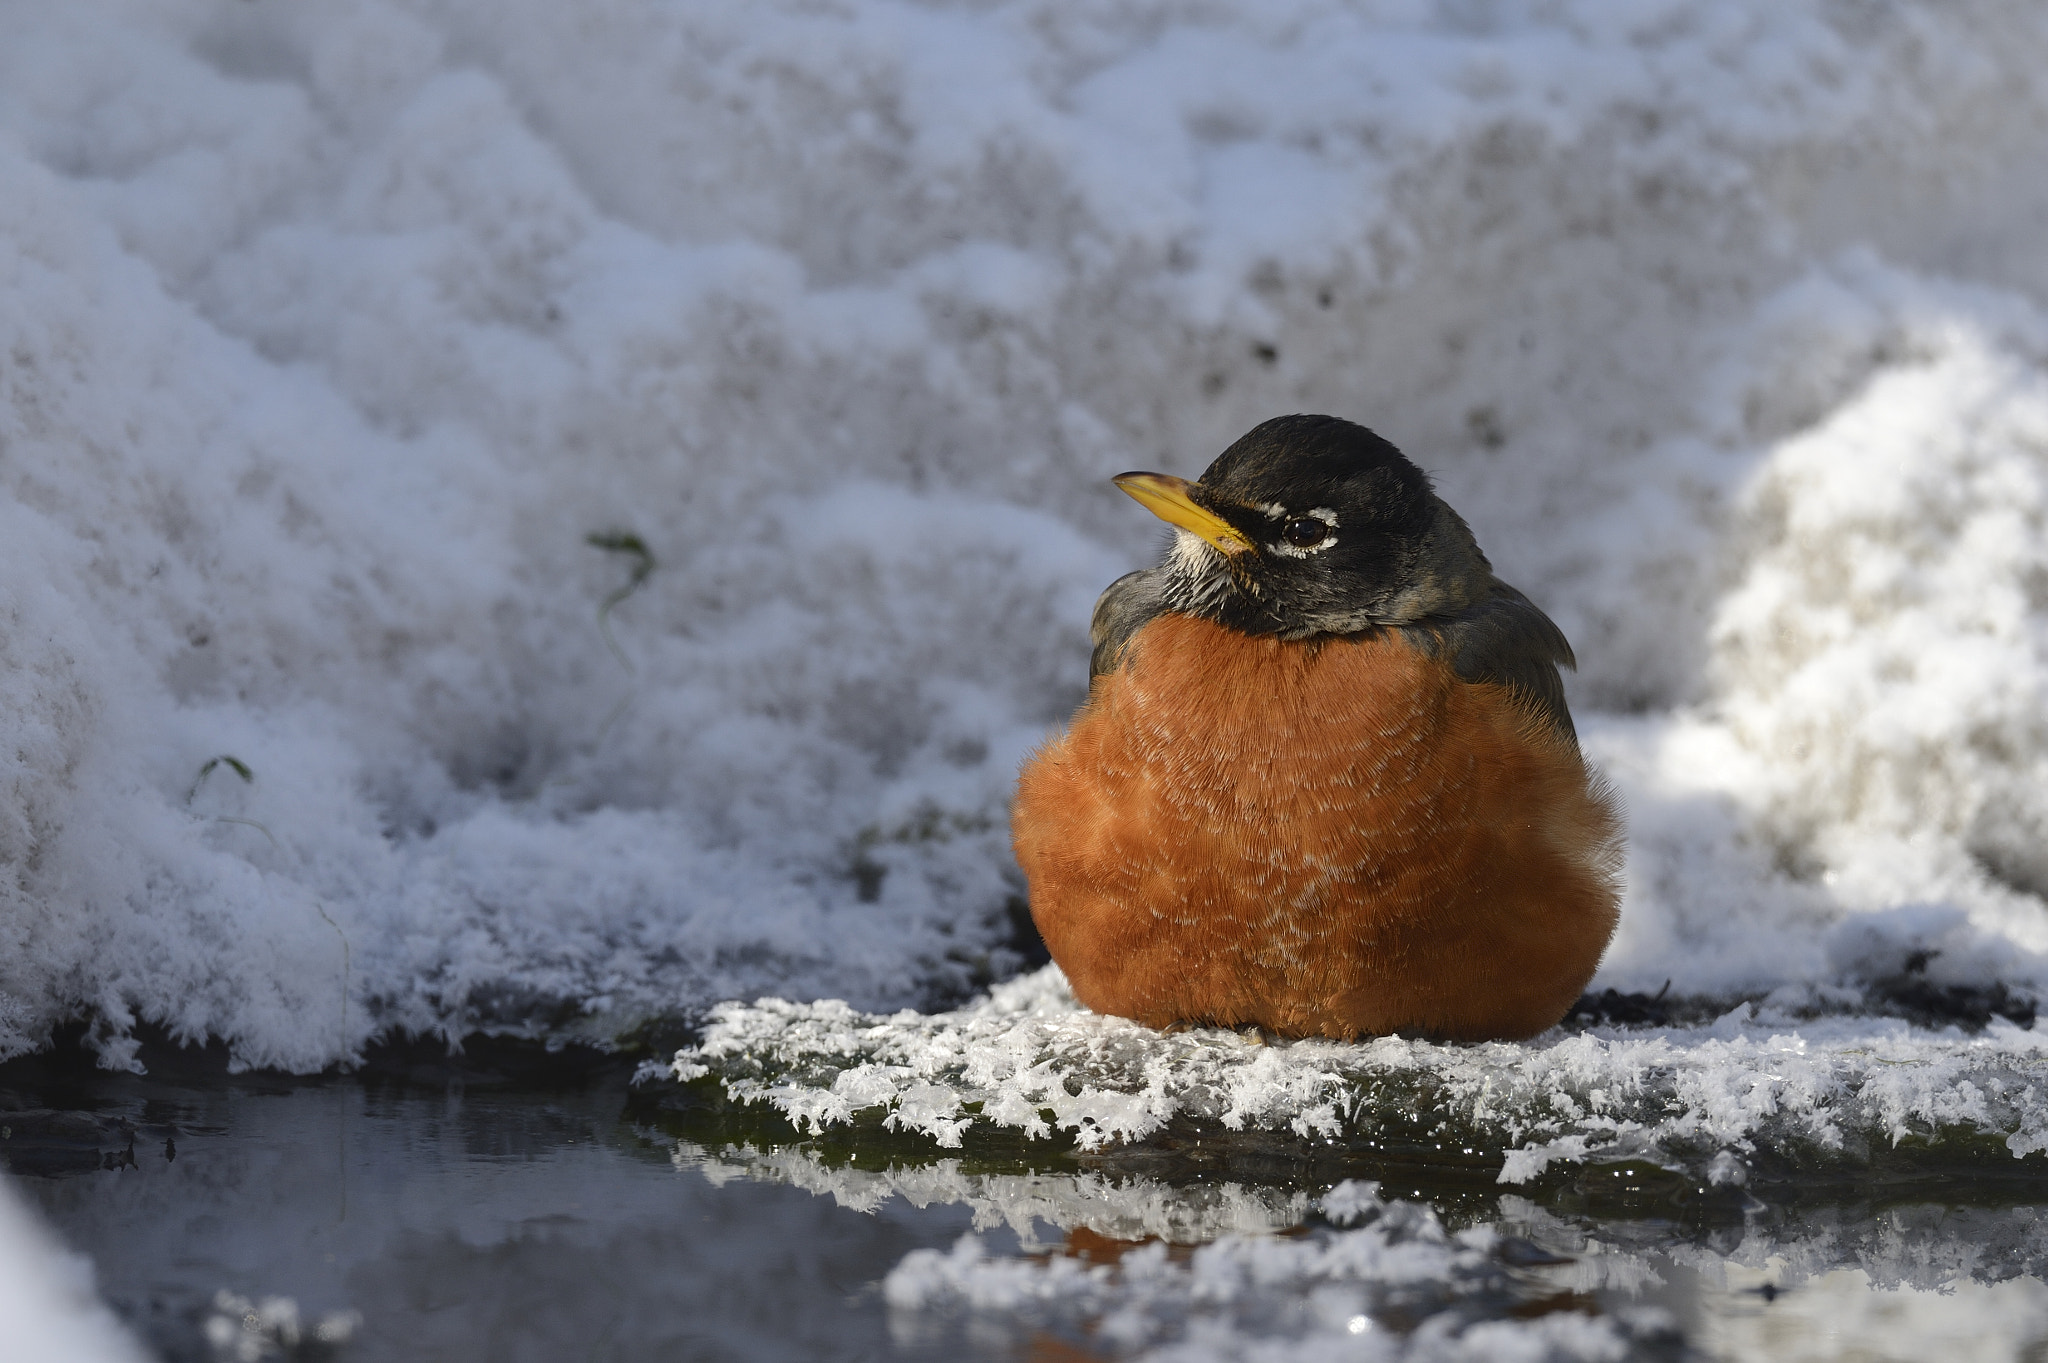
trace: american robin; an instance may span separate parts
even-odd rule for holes
[[[1520,592],[1498,579],[1467,526],[1416,465],[1374,432],[1330,416],[1291,415],[1263,423],[1236,442],[1195,482],[1144,472],[1113,481],[1177,530],[1160,564],[1113,582],[1094,608],[1090,694],[1069,728],[1025,764],[1014,805],[1013,837],[1038,929],[1082,1004],[1149,1024],[1255,1025],[1284,1036],[1405,1033],[1463,1040],[1527,1037],[1558,1022],[1591,976],[1617,922],[1622,825],[1611,792],[1583,762],[1557,670],[1575,663],[1563,633]]]

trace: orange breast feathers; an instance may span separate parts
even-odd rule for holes
[[[1445,662],[1423,656],[1396,634],[1290,642],[1244,635],[1204,620],[1168,613],[1133,638],[1121,669],[1099,677],[1068,732],[1037,752],[1023,770],[1013,812],[1013,840],[1040,933],[1084,1005],[1159,1027],[1177,1023],[1254,1024],[1287,1036],[1406,1033],[1469,1040],[1529,1036],[1558,1022],[1593,973],[1618,917],[1620,822],[1605,784],[1587,770],[1575,745],[1502,685],[1463,683]]]

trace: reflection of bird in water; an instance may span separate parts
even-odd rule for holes
[[[1161,1242],[1155,1237],[1132,1240],[1114,1238],[1084,1226],[1075,1226],[1067,1230],[1060,1246],[1047,1255],[1033,1257],[1061,1257],[1074,1259],[1091,1266],[1118,1266],[1130,1251]],[[1093,1350],[1044,1329],[1032,1332],[1025,1354],[1026,1363],[1103,1363],[1116,1355],[1113,1349]],[[1168,1258],[1183,1265],[1191,1259],[1195,1245],[1168,1245]]]
[[[1109,1352],[1095,1352],[1067,1341],[1049,1332],[1040,1330],[1031,1336],[1024,1356],[1027,1363],[1104,1363],[1115,1355]]]
[[[1116,483],[1178,530],[1161,564],[1114,582],[1095,607],[1091,694],[1068,730],[1026,764],[1014,806],[1013,838],[1041,935],[1083,1004],[1149,1024],[1254,1024],[1284,1035],[1423,1034],[1456,1039],[1524,1037],[1557,1023],[1593,972],[1616,923],[1621,831],[1610,794],[1582,761],[1557,670],[1573,658],[1557,627],[1519,592],[1497,579],[1462,519],[1434,494],[1424,473],[1371,431],[1328,416],[1269,420],[1236,442],[1196,481],[1126,473]]]

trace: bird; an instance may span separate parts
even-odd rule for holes
[[[1227,1027],[1287,1038],[1400,1035],[1459,1042],[1526,1039],[1559,1023],[1593,974],[1618,922],[1624,833],[1617,796],[1582,756],[1558,669],[1577,665],[1564,633],[1521,592],[1499,579],[1466,523],[1435,491],[1427,474],[1373,430],[1333,416],[1296,414],[1263,422],[1227,448],[1196,481],[1137,471],[1112,482],[1174,528],[1160,562],[1112,582],[1093,609],[1089,692],[1069,725],[1026,758],[1012,805],[1012,841],[1034,923],[1081,1005],[1156,1028]]]

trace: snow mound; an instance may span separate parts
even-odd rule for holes
[[[91,1258],[64,1249],[4,1179],[0,1177],[0,1318],[7,1322],[5,1339],[0,1339],[0,1357],[11,1363],[63,1358],[78,1363],[141,1363],[148,1356],[97,1295]]]
[[[1725,723],[1736,741],[1759,761],[1758,824],[1788,857],[1811,863],[1843,902],[1874,909],[1921,897],[1958,899],[2028,952],[2048,949],[2048,925],[2039,897],[2048,887],[2048,526],[2048,317],[2002,300],[1899,278],[1857,259],[1774,300],[1760,326],[1760,364],[1789,361],[1773,381],[1744,393],[1758,423],[1790,427],[1748,476],[1734,504],[1739,577],[1717,606],[1710,638]]]
[[[1559,619],[1584,662],[1572,699],[1633,820],[1628,904],[1600,985],[1735,998],[1814,978],[1854,987],[1917,967],[1935,987],[2048,987],[2043,408],[2048,12],[2023,0],[1809,10],[1761,1],[1344,6],[1325,0],[1005,0],[1001,3],[360,0],[315,6],[80,0],[8,7],[0,63],[0,1057],[83,1020],[107,1064],[132,1064],[138,1023],[228,1042],[237,1064],[318,1069],[397,1031],[615,1038],[649,1019],[767,993],[881,1010],[948,1005],[1018,968],[1006,804],[1018,762],[1080,699],[1093,594],[1149,554],[1155,528],[1103,480],[1132,466],[1193,474],[1245,428],[1285,411],[1331,411],[1380,429],[1431,470],[1504,573]]]
[[[1140,1143],[1171,1128],[1266,1132],[1386,1154],[1469,1162],[1500,1160],[1501,1183],[1529,1183],[1555,1164],[1648,1161],[1712,1184],[1747,1183],[1754,1164],[1777,1176],[1865,1171],[1900,1146],[1951,1148],[1967,1160],[1988,1146],[2020,1159],[2048,1149],[2048,1034],[1998,1020],[1977,1037],[1866,1017],[1802,1018],[1745,1003],[1709,1026],[1553,1032],[1526,1044],[1449,1045],[1389,1036],[1354,1045],[1313,1039],[1267,1045],[1234,1032],[1196,1029],[1170,1035],[1079,1009],[1053,966],[952,1014],[864,1015],[837,1001],[718,1006],[701,1044],[680,1051],[666,1073],[675,1081],[715,1085],[730,1100],[769,1107],[803,1133],[862,1121],[927,1137],[940,1149],[961,1149],[974,1130],[1014,1129],[1033,1139],[1058,1137],[1084,1152]]]

